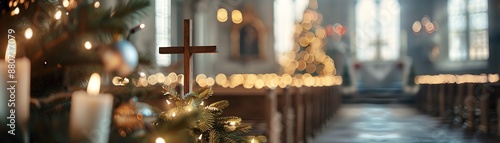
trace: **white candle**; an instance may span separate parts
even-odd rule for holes
[[[6,120],[2,119],[1,122],[3,125],[7,125],[7,132],[12,135],[15,135],[22,132],[23,138],[23,142],[29,142],[28,133],[28,128],[30,93],[30,73],[31,67],[30,60],[24,57],[22,58],[16,58],[17,45],[15,40],[9,40],[9,44],[6,49],[5,59],[4,62],[0,62],[0,94],[5,95],[0,98],[0,107],[8,107],[6,108],[0,108],[0,116],[8,118]]]
[[[110,94],[99,94],[101,77],[96,73],[94,73],[89,80],[89,84],[87,88],[87,92],[81,91],[74,92],[72,96],[70,118],[70,142],[81,142],[104,143],[108,142],[109,127],[110,128],[113,99],[113,96]]]

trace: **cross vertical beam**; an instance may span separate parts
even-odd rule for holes
[[[193,65],[192,58],[192,54],[190,51],[190,47],[192,44],[191,32],[192,30],[192,23],[190,19],[185,19],[184,22],[184,57],[183,55],[184,63],[184,94],[188,93],[192,91],[192,86],[191,82],[190,82],[193,77],[192,74],[193,73],[192,66]]]

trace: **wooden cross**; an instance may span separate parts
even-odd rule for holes
[[[192,87],[191,80],[193,79],[192,70],[192,64],[193,66],[192,59],[193,53],[216,53],[216,46],[191,46],[192,44],[191,29],[192,31],[192,23],[190,19],[185,19],[184,22],[184,45],[182,46],[170,47],[160,47],[159,49],[159,53],[162,54],[183,54],[184,68],[184,86],[183,95],[192,91]]]

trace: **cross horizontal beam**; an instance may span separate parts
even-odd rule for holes
[[[191,46],[189,50],[191,54],[192,53],[216,53],[216,46]],[[182,46],[178,46],[176,47],[160,47],[159,49],[159,53],[162,54],[182,54],[184,51],[184,47]]]

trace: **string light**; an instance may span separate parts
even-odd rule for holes
[[[232,13],[232,19],[233,23],[238,24],[242,22],[243,21],[243,17],[241,11],[237,10],[233,10]]]
[[[203,106],[204,105],[204,101],[203,101],[199,104]]]
[[[33,32],[31,28],[27,28],[25,31],[25,38],[27,39],[31,39],[33,35]]]
[[[159,137],[157,139],[156,137],[155,143],[166,143],[166,142],[163,138]]]
[[[231,122],[229,123],[231,126],[235,126],[237,124],[235,122]]]
[[[202,139],[202,134],[199,134],[201,135],[197,138],[200,140]]]
[[[63,0],[63,2],[62,3],[64,7],[68,7],[69,5],[69,1],[67,0]]]
[[[61,18],[62,12],[59,10],[55,13],[54,17],[57,21],[58,20]]]
[[[17,7],[11,12],[11,16],[18,15],[20,11],[19,7]]]
[[[474,83],[493,83],[498,82],[498,74],[485,74],[475,75],[469,74],[457,75],[445,74],[442,74],[438,75],[424,75],[416,76],[415,79],[415,83],[418,84],[455,84]]]
[[[172,117],[175,117],[176,115],[175,111],[173,114],[172,112]]]
[[[172,103],[168,100],[166,100],[167,104],[170,105]]]
[[[242,86],[247,89],[256,88],[256,89],[267,88],[273,89],[278,87],[285,88],[288,86],[300,87],[304,85],[310,87],[317,87],[341,85],[342,83],[342,77],[333,75],[319,76],[313,76],[309,73],[303,74],[294,74],[293,76],[289,74],[278,75],[274,73],[272,74],[234,74],[227,78],[225,74],[220,73],[215,78],[206,76],[205,74],[200,74],[196,76],[196,82],[200,87],[213,86],[217,84],[222,87],[227,88],[234,88],[238,86]],[[149,85],[162,84],[168,86],[175,86],[177,84],[183,84],[183,74],[170,73],[166,76],[162,73],[158,73],[148,76],[143,72],[139,72],[139,78],[136,85],[145,87]],[[321,70],[326,73],[335,73],[333,62],[324,66],[314,67],[317,70]],[[124,84],[120,83],[123,78],[117,79],[113,78],[113,84],[116,86],[123,86]],[[493,81],[499,78],[491,75],[491,80]],[[328,59],[324,61],[330,62]],[[490,78],[485,79],[490,81]],[[330,70],[332,71],[325,71]]]
[[[145,24],[140,24],[140,28],[142,29],[145,28]]]
[[[99,8],[100,6],[100,2],[98,1],[97,0],[94,4],[95,9],[96,8]]]
[[[251,143],[255,143],[255,138],[252,138]]]
[[[220,8],[217,12],[217,20],[220,22],[226,22],[228,19],[228,13],[226,9],[222,8]]]
[[[86,41],[84,45],[87,50],[90,50],[92,47],[91,43],[88,41]]]

